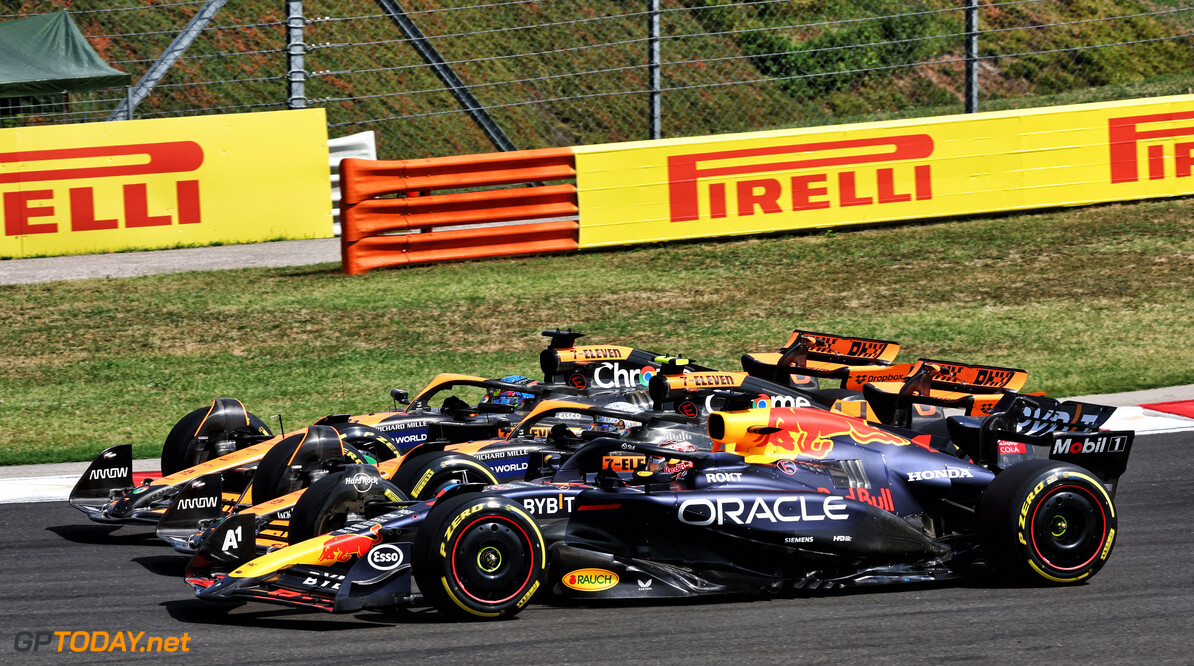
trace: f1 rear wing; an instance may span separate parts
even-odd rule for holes
[[[725,391],[735,391],[755,399],[763,398],[771,406],[811,406],[818,405],[827,409],[834,403],[833,399],[799,387],[772,382],[744,372],[699,371],[666,375],[665,371],[652,377],[648,385],[648,391],[655,410],[662,411],[669,402],[678,412],[696,419],[701,410],[696,397],[713,395]]]
[[[595,375],[603,368],[608,370],[606,378],[616,383],[619,373],[624,373],[629,380],[632,373],[650,368],[652,372],[657,371],[668,357],[658,353],[620,345],[593,345],[559,346],[570,342],[581,334],[548,331],[543,334],[552,338],[552,343],[540,353],[540,367],[546,382],[565,383],[578,389],[586,389],[593,385],[600,385]],[[704,372],[712,369],[689,363],[690,368]],[[621,388],[633,388],[633,386],[621,386]]]
[[[951,438],[975,463],[997,471],[1016,463],[1036,456],[1029,453],[1027,446],[1047,449],[1048,458],[1074,464],[1089,470],[1110,486],[1110,492],[1113,498],[1118,480],[1125,470],[1135,433],[1131,431],[1109,431],[1100,429],[1115,411],[1113,407],[1073,401],[1061,402],[1047,397],[1007,394],[991,414],[982,419],[949,417],[946,422]]]
[[[785,345],[776,353],[745,353],[741,358],[743,369],[750,375],[781,384],[817,389],[818,384],[815,378],[841,379],[843,388],[852,368],[873,368],[891,365],[901,349],[898,342],[795,330]]]
[[[1027,379],[1027,371],[1011,368],[921,359],[913,365],[907,377],[901,381],[872,381],[862,385],[863,396],[876,418],[882,423],[908,428],[911,422],[915,404],[961,408],[969,415],[984,415],[992,413],[1005,394],[1014,394],[1022,388]]]

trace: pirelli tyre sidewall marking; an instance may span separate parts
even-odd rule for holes
[[[483,510],[506,511],[522,518],[525,525],[530,527],[531,534],[527,534],[528,539],[533,539],[534,543],[529,543],[531,555],[535,560],[532,564],[529,578],[535,578],[534,569],[538,569],[542,572],[546,570],[546,546],[536,521],[528,514],[515,504],[502,502],[496,497],[465,507],[454,517],[445,530],[439,548],[439,555],[450,562],[449,545],[461,524],[469,517]],[[476,616],[491,618],[503,616],[508,611],[486,612],[475,609],[462,601],[446,576],[441,576],[440,581],[449,598],[461,609]],[[515,609],[521,609],[534,595],[540,586],[540,582],[537,578],[515,604]],[[517,527],[523,527],[515,521],[497,516],[512,523]]]
[[[420,496],[423,489],[431,479],[435,473],[435,470],[429,468],[424,473],[412,489],[412,497],[416,497]]]
[[[1038,497],[1047,488],[1052,491],[1057,488],[1053,485],[1060,480],[1074,479],[1086,481],[1089,487],[1079,486],[1080,489],[1091,494],[1093,499],[1098,499],[1090,488],[1095,488],[1105,502],[1109,515],[1104,521],[1103,545],[1097,556],[1099,561],[1105,561],[1111,550],[1117,531],[1109,525],[1115,518],[1114,506],[1109,495],[1101,482],[1084,473],[1071,470],[1063,470],[1049,475],[1036,484],[1023,501],[1017,521],[1016,533],[1018,542],[1026,548],[1029,556],[1027,561],[1030,567],[1039,575],[1050,581],[1061,583],[1073,583],[1093,574],[1089,569],[1078,575],[1069,577],[1058,576],[1043,570],[1033,556],[1047,562],[1047,558],[1040,554],[1031,542],[1033,538],[1031,534],[1032,523],[1028,518],[1030,510],[1034,510],[1034,505]]]

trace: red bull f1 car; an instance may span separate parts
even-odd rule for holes
[[[231,516],[213,530],[189,564],[186,579],[200,599],[269,602],[338,612],[426,603],[455,618],[498,619],[512,616],[533,600],[551,597],[586,599],[678,598],[737,594],[781,594],[803,589],[959,578],[985,566],[1010,579],[1036,584],[1068,585],[1088,580],[1104,566],[1116,541],[1115,485],[1125,469],[1134,434],[1101,430],[1111,408],[1007,393],[986,417],[950,416],[946,425],[961,454],[938,451],[919,433],[809,407],[731,408],[710,415],[707,425],[712,451],[679,450],[616,438],[595,438],[558,463],[547,476],[490,486],[464,484],[445,487],[434,499],[376,504],[366,520],[257,557],[251,516]],[[641,456],[645,463],[628,475],[609,469],[602,461],[613,453]],[[336,482],[364,491],[376,477],[348,473]]]

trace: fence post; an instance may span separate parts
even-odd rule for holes
[[[978,0],[966,0],[965,19],[965,113],[976,113],[978,109],[978,89],[977,72],[978,50]]]
[[[661,104],[660,89],[661,85],[660,66],[660,33],[659,0],[648,0],[649,15],[648,20],[648,54],[650,139],[661,139],[661,115],[660,110]]]
[[[306,108],[305,85],[306,76],[304,59],[306,50],[304,38],[305,21],[303,17],[303,9],[301,0],[286,0],[287,52],[287,106],[291,109]]]

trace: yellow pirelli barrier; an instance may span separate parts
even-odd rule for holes
[[[1194,194],[1194,95],[886,122],[644,142],[575,147],[580,211],[580,248],[791,230]]]
[[[276,112],[65,125],[0,130],[0,199],[3,217],[0,257],[44,256],[283,239],[332,237],[330,181],[327,176],[328,149],[324,109],[306,109]]]

